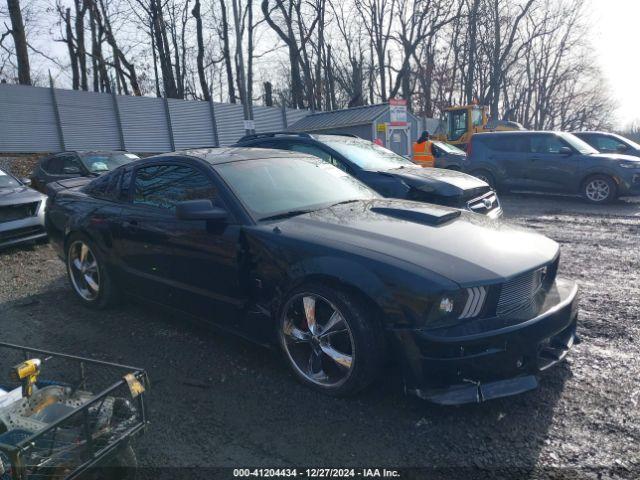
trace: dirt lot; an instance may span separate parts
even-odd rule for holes
[[[575,347],[565,363],[544,374],[539,390],[513,398],[458,408],[441,408],[402,394],[398,375],[391,370],[369,391],[351,400],[324,398],[298,384],[276,352],[264,350],[227,335],[195,327],[181,318],[134,304],[105,314],[88,311],[75,302],[64,278],[64,268],[49,246],[8,250],[0,255],[0,324],[3,340],[143,366],[149,370],[152,383],[149,413],[152,425],[138,443],[141,462],[149,466],[385,466],[474,467],[472,476],[501,474],[513,478],[640,478],[640,201],[623,201],[607,208],[595,208],[569,198],[514,195],[502,198],[508,219],[550,236],[562,245],[561,274],[579,281],[582,293],[579,333],[583,342]],[[470,477],[472,471],[452,470],[452,478]]]

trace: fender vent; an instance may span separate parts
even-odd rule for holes
[[[464,309],[458,319],[464,319],[477,317],[480,313],[485,302],[487,291],[485,287],[475,287],[471,288],[466,288],[468,297]]]

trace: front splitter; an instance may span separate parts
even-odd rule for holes
[[[526,375],[508,379],[483,383],[470,380],[463,384],[455,385],[441,389],[416,389],[411,392],[420,398],[441,405],[459,405],[471,403],[479,403],[490,400],[519,394],[538,388],[538,381],[536,375]]]

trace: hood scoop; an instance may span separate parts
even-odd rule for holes
[[[457,218],[461,215],[461,211],[451,209],[422,207],[418,209],[412,210],[388,207],[374,207],[369,210],[375,213],[385,215],[393,218],[431,226],[441,225]]]

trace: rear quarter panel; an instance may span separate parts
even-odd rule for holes
[[[46,229],[60,256],[64,258],[65,250],[65,242],[72,233],[81,233],[91,238],[103,254],[109,254],[108,250],[111,243],[111,233],[108,229],[106,220],[115,216],[119,215],[120,207],[101,200],[90,197],[77,188],[59,192],[54,196],[49,198],[45,219]]]
[[[490,159],[492,153],[488,146],[480,139],[476,138],[481,134],[476,134],[471,138],[472,146],[472,152],[470,156],[467,156],[467,160],[465,164],[465,172],[470,173],[482,169],[486,170],[493,174],[496,180],[500,180],[504,178],[504,172],[499,169],[498,163]]]

